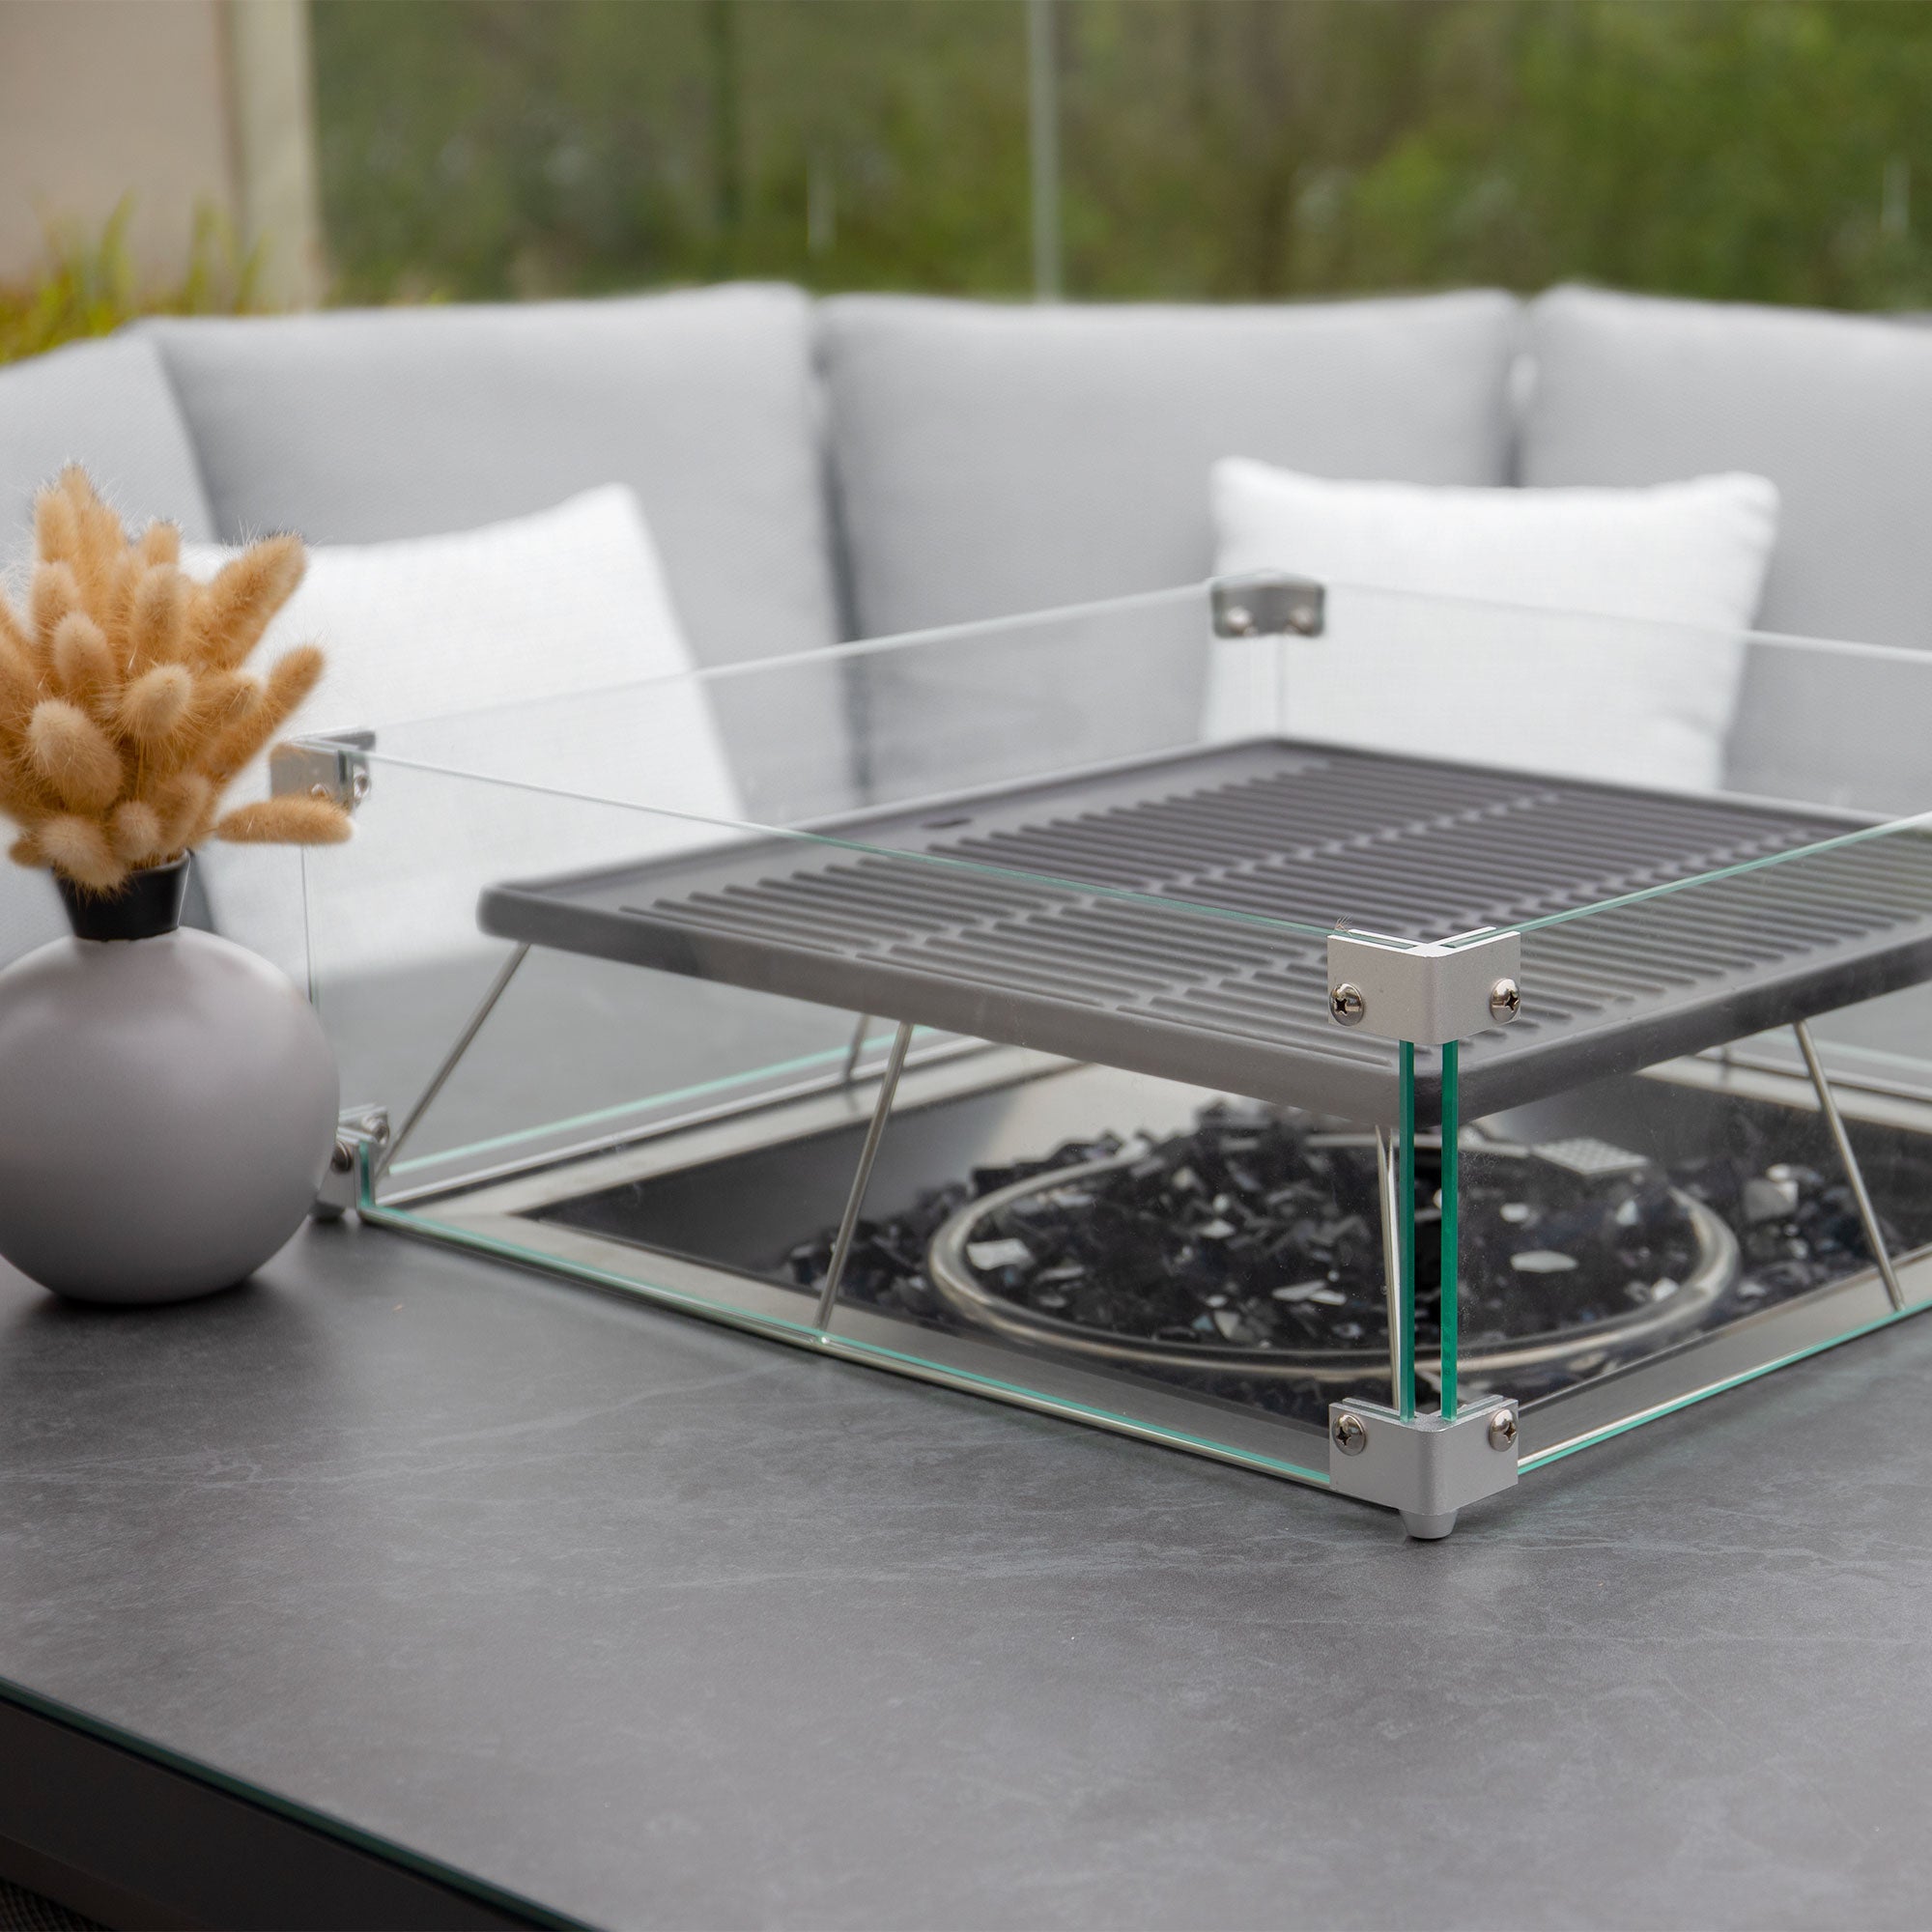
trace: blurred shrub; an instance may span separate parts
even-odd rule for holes
[[[215,207],[204,206],[195,213],[186,270],[181,281],[156,286],[137,275],[126,241],[133,206],[132,196],[125,197],[97,236],[69,231],[49,232],[45,273],[31,283],[0,286],[0,363],[35,355],[73,339],[103,335],[143,314],[240,313],[256,310],[257,255],[240,250],[231,222]]]
[[[1567,277],[1717,298],[1885,308],[1932,302],[1932,225],[1913,213],[1932,188],[1932,6],[1844,0],[1058,0],[1066,284],[1078,296],[1242,298],[1480,282],[1531,290]],[[841,286],[1024,294],[1029,273],[1025,0],[313,0],[323,185],[340,292],[359,299],[557,294],[750,274]]]

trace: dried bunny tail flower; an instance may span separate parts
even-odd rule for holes
[[[157,749],[157,769],[164,772],[189,768],[208,770],[211,750],[229,730],[253,714],[263,696],[262,681],[249,673],[232,671],[197,672],[187,668],[193,688],[188,712],[168,741]]]
[[[122,731],[142,748],[156,748],[168,742],[187,716],[194,698],[194,683],[190,672],[181,664],[156,665],[131,680],[120,694],[115,717]]]
[[[56,628],[52,640],[51,659],[52,671],[64,695],[77,705],[103,719],[111,717],[120,685],[117,667],[102,629],[81,611],[71,611]]]
[[[100,602],[93,608],[105,632],[125,663],[128,652],[130,616],[137,588],[148,569],[135,551],[128,549],[117,554],[107,572]]]
[[[323,653],[313,644],[293,648],[276,661],[257,700],[239,714],[211,742],[206,752],[194,761],[219,785],[226,783],[268,745],[295,709],[311,694],[326,668]]]
[[[38,664],[45,664],[55,631],[64,617],[82,608],[79,588],[73,572],[66,562],[38,563],[32,575],[29,598],[29,614],[33,630],[28,642]]]
[[[9,856],[16,865],[36,868],[43,867],[48,862],[40,844],[37,832],[27,831],[20,834],[9,847]]]
[[[161,820],[161,849],[168,854],[185,849],[213,813],[215,796],[213,788],[198,772],[180,772],[157,782],[149,799]]]
[[[24,759],[0,759],[0,812],[25,830],[30,830],[39,822],[60,811],[61,804],[52,791],[38,777]]]
[[[29,652],[0,636],[0,759],[17,756],[21,749],[20,737],[34,707],[46,693],[42,675]]]
[[[282,535],[257,543],[226,565],[195,600],[195,651],[199,662],[212,668],[233,669],[246,660],[273,617],[297,588],[306,568],[306,556],[299,538]]]
[[[43,490],[36,496],[34,520],[36,554],[40,560],[48,562],[59,561],[73,565],[79,555],[81,547],[80,523],[74,502],[64,487],[56,485]]]
[[[161,816],[151,803],[139,800],[127,800],[115,807],[108,820],[107,835],[114,855],[130,866],[139,866],[164,857],[168,849],[164,843],[165,829]]]
[[[97,812],[105,809],[119,795],[124,776],[121,760],[108,737],[98,724],[73,704],[61,699],[45,699],[35,708],[28,723],[26,738],[29,762],[66,807],[74,811]]]
[[[34,648],[30,626],[21,619],[4,594],[0,594],[0,650],[12,651],[26,660],[31,660]]]
[[[172,562],[160,561],[146,569],[137,581],[130,600],[128,663],[131,673],[152,665],[185,659],[188,649],[189,581]]]
[[[120,517],[101,499],[82,469],[71,464],[61,474],[56,487],[72,506],[77,529],[77,539],[72,563],[85,604],[98,614],[103,611],[111,598],[113,574],[128,544]]]
[[[303,797],[280,797],[247,804],[227,813],[213,827],[215,837],[231,842],[275,842],[304,844],[340,843],[351,838],[352,824],[346,812],[329,801]]]
[[[176,525],[164,522],[154,522],[147,526],[135,547],[135,553],[144,566],[177,565],[180,559],[181,532]]]
[[[98,820],[74,815],[56,815],[35,829],[35,838],[47,863],[84,888],[104,893],[118,889],[126,880],[128,868],[112,851],[105,830]]]

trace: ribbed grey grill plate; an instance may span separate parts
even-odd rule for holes
[[[1371,1121],[1392,1121],[1397,1106],[1394,1046],[1337,1028],[1326,1015],[1325,941],[1262,921],[1434,939],[1483,925],[1507,926],[1837,838],[1858,828],[1849,819],[1271,742],[1241,745],[931,809],[847,819],[810,838],[764,837],[634,867],[490,889],[478,916],[492,934],[728,982]],[[1466,1118],[1932,978],[1932,839],[1913,832],[1866,838],[1523,935],[1523,1015],[1464,1046],[1462,1090]]]

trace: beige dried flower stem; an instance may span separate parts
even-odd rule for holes
[[[348,839],[351,828],[345,814],[326,801],[300,797],[280,797],[249,803],[221,817],[214,829],[225,841],[245,842],[336,843]]]
[[[159,664],[131,679],[120,692],[115,716],[121,731],[144,752],[160,752],[172,741],[187,718],[194,700],[194,682],[190,672],[182,664]]]
[[[210,584],[199,588],[195,600],[200,662],[217,669],[235,669],[249,656],[271,619],[298,587],[307,564],[299,540],[285,536],[263,540],[225,566]]]
[[[105,831],[98,819],[72,813],[54,816],[34,830],[34,838],[48,863],[78,884],[97,892],[112,892],[125,882],[129,868],[114,855]]]
[[[37,671],[46,668],[53,637],[63,617],[83,608],[76,574],[67,562],[57,561],[38,563],[30,582],[28,650],[29,660]]]
[[[107,828],[109,843],[114,855],[126,864],[136,867],[164,859],[167,851],[163,824],[158,812],[151,803],[136,799],[124,801],[114,807]]]
[[[130,677],[153,666],[185,661],[188,648],[189,582],[171,560],[159,560],[143,570],[129,603],[129,642],[124,662]]]
[[[119,797],[126,775],[121,759],[107,734],[86,713],[65,698],[47,698],[35,708],[27,728],[28,755],[35,774],[46,783],[69,810],[83,814],[104,812]]]
[[[111,718],[119,696],[119,669],[101,628],[81,610],[64,616],[54,633],[50,654],[52,674],[63,696],[99,718]]]

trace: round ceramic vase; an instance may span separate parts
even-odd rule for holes
[[[131,1304],[181,1300],[233,1286],[265,1262],[302,1223],[332,1152],[339,1101],[336,1066],[313,1010],[292,982],[260,957],[218,936],[179,925],[187,862],[137,873],[121,895],[91,897],[62,887],[75,937],[53,941],[0,972],[0,1255],[50,1291],[82,1301]]]

